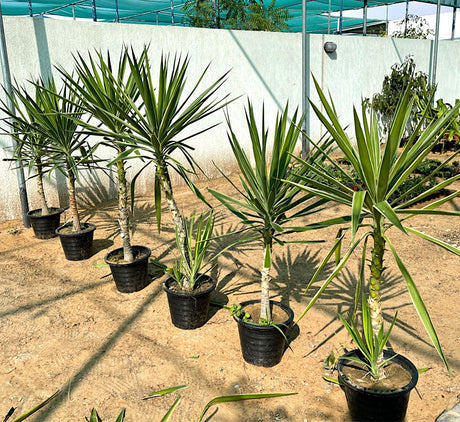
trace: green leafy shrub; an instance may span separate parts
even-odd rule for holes
[[[426,159],[418,165],[416,169],[415,168],[415,173],[419,174],[423,176],[429,176],[434,171],[441,165],[441,161],[436,159]],[[441,169],[436,172],[436,176],[445,179],[456,176],[458,174],[460,174],[460,163],[457,161],[455,161],[451,164],[447,164]]]
[[[419,99],[424,99],[423,103],[430,102],[433,95],[437,87],[428,83],[428,75],[422,71],[415,72],[416,65],[412,56],[407,56],[403,62],[394,64],[391,68],[391,73],[383,78],[382,91],[373,95],[372,99],[366,98],[363,102],[369,107],[376,112],[383,125],[384,133],[388,133],[392,118],[395,113],[399,100],[403,92],[409,87],[413,95]],[[412,116],[409,120],[409,126],[412,126],[416,114],[419,109],[417,99],[414,103]]]

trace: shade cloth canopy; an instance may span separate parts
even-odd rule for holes
[[[22,15],[31,16],[79,18],[108,22],[139,23],[165,25],[185,25],[183,7],[185,0],[79,0],[72,2],[65,0],[1,0],[3,15]],[[335,16],[330,16],[330,12],[336,12],[363,8],[364,2],[356,0],[307,0],[307,32],[316,33],[324,33],[337,31],[339,18]],[[291,32],[300,32],[302,28],[302,0],[276,0],[276,6],[288,8],[291,18],[288,23]],[[343,17],[342,29],[363,25],[363,19],[350,18]],[[368,0],[366,6],[371,7],[401,3],[401,0],[388,0],[384,1]],[[451,7],[460,6],[460,0],[441,0],[442,5]],[[424,0],[425,3],[437,4],[437,0]],[[377,21],[367,19],[367,25],[371,25]],[[268,0],[264,2],[268,4]]]

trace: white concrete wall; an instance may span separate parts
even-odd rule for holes
[[[145,43],[150,43],[151,59],[154,64],[162,52],[189,54],[191,58],[188,79],[194,82],[206,65],[212,63],[204,85],[231,69],[228,80],[221,92],[240,98],[228,107],[232,122],[237,133],[246,138],[243,106],[249,96],[259,114],[264,102],[268,122],[272,122],[277,111],[289,100],[292,109],[301,104],[301,34],[266,33],[171,27],[49,20],[14,17],[4,17],[6,39],[12,77],[21,83],[32,76],[47,76],[54,72],[53,65],[61,65],[70,70],[73,62],[72,53],[83,52],[92,49],[110,50],[116,58],[123,44],[129,44],[139,51]],[[380,90],[383,78],[393,64],[412,54],[417,62],[417,70],[428,72],[432,46],[432,41],[414,40],[395,40],[384,38],[309,35],[310,69],[323,88],[331,92],[344,124],[351,123],[352,103],[359,106],[361,97],[369,96]],[[217,175],[213,162],[228,172],[234,171],[234,162],[227,141],[225,124],[223,124],[192,141],[197,158],[204,170],[212,176]],[[460,43],[447,41],[440,44],[437,79],[439,83],[438,93],[448,102],[460,97],[460,80],[455,77],[455,70],[460,63]],[[0,161],[1,182],[0,187],[0,221],[21,217],[17,188],[16,176],[9,163]],[[87,180],[80,189],[83,200],[94,202],[103,200],[114,195],[114,188],[102,174],[91,174],[83,177]],[[65,204],[65,186],[62,177],[48,183],[47,189],[52,205]],[[139,181],[138,192],[143,195],[152,191],[152,170]],[[28,182],[30,209],[39,207],[33,180]],[[310,126],[311,137],[318,138],[322,132],[319,122],[312,115]],[[337,52],[329,57],[323,50],[325,40],[337,43]],[[206,123],[223,122],[225,116],[221,112]],[[0,147],[7,148],[11,141],[4,135],[0,140]],[[9,155],[3,148],[0,152],[0,160]],[[310,81],[312,99],[317,99]]]

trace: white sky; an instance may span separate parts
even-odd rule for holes
[[[388,28],[390,33],[396,29],[396,25],[390,22],[404,19],[406,6],[405,2],[393,5],[388,6],[381,6],[373,8],[368,8],[368,18],[370,19],[387,20],[387,12],[390,23]],[[420,16],[426,19],[431,29],[434,31],[436,20],[436,12],[437,6],[434,4],[430,4],[410,1],[409,6],[409,14]],[[441,7],[440,34],[440,39],[451,39],[452,21],[452,8],[448,7]],[[362,10],[356,10],[344,12],[344,16],[346,16],[362,18],[363,14]],[[459,8],[456,18],[456,24],[455,37],[460,38],[460,10]]]

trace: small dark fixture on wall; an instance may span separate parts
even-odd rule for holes
[[[329,54],[331,54],[335,52],[337,48],[337,45],[333,42],[325,42],[324,45],[324,51]]]

